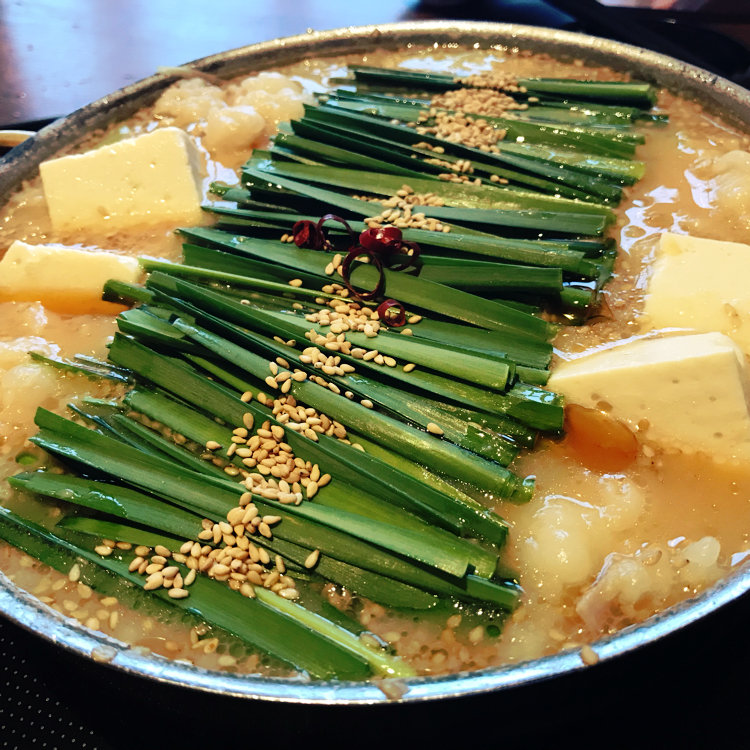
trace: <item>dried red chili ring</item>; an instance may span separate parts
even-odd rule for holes
[[[346,220],[334,214],[327,214],[322,216],[317,223],[317,229],[322,237],[323,245],[323,249],[330,250],[334,249],[333,243],[326,237],[324,230],[324,226],[327,221],[335,221],[343,225],[347,232],[352,243],[356,243],[356,235]]]
[[[399,228],[391,225],[377,227],[371,227],[360,233],[359,240],[360,244],[368,250],[379,253],[399,252],[402,245],[402,233]]]
[[[406,324],[406,311],[403,304],[393,299],[388,299],[379,305],[376,311],[380,320],[390,327],[400,327]]]
[[[391,258],[402,256],[401,262],[389,267],[395,271],[401,271],[417,264],[420,249],[416,242],[403,242],[401,229],[390,225],[380,227],[372,227],[365,230],[360,234],[360,244],[368,250],[374,253]]]
[[[323,249],[325,244],[325,238],[323,232],[316,223],[310,220],[300,220],[293,225],[292,232],[295,245],[301,248],[309,248],[317,250]]]
[[[345,285],[353,295],[362,299],[373,299],[381,295],[383,291],[385,283],[385,277],[382,263],[378,255],[369,251],[360,245],[350,248],[348,253],[341,262],[340,271]],[[374,289],[364,292],[354,288],[350,280],[351,266],[352,262],[365,255],[369,260],[370,264],[375,267],[378,272],[379,276],[377,283]]]
[[[410,267],[417,266],[419,263],[420,248],[418,244],[414,242],[402,242],[398,257],[403,257],[404,260],[400,263],[396,265],[390,266],[390,270],[397,271],[403,271]],[[407,252],[411,249],[411,253]]]

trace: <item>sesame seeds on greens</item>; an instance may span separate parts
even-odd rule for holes
[[[140,304],[120,315],[109,357],[113,369],[134,384],[121,402],[76,404],[76,421],[38,410],[35,443],[83,474],[23,473],[10,480],[16,486],[87,511],[68,513],[51,532],[5,512],[0,518],[0,535],[16,543],[26,533],[29,552],[46,561],[65,558],[65,572],[76,577],[77,558],[120,575],[167,606],[182,607],[314,677],[410,676],[410,667],[383,648],[373,649],[344,627],[314,613],[324,585],[334,584],[385,606],[430,610],[443,598],[495,612],[512,611],[521,592],[501,561],[507,526],[479,497],[525,502],[534,483],[509,468],[517,452],[532,445],[537,431],[562,428],[560,399],[543,390],[556,321],[579,320],[595,307],[614,258],[605,234],[623,187],[642,175],[640,165],[618,156],[636,136],[631,120],[605,132],[590,121],[576,132],[539,125],[534,113],[572,92],[609,107],[617,90],[636,108],[649,94],[636,86],[589,87],[504,80],[457,80],[355,68],[355,91],[331,93],[247,162],[241,187],[213,186],[235,208],[215,208],[216,226],[184,229],[185,265],[143,259],[149,277],[143,288],[111,284],[108,292]],[[402,252],[351,261],[351,242],[385,226],[401,229]],[[297,247],[295,223],[322,221],[332,213],[345,226],[326,226],[326,249]],[[408,89],[397,100],[361,85],[363,81]],[[103,376],[109,366],[72,361],[68,369]],[[377,313],[389,298],[400,306],[396,319]],[[581,167],[585,146],[596,146],[589,169]],[[513,142],[514,128],[526,127],[523,142]],[[473,629],[470,641],[480,642],[483,630]],[[432,101],[415,97],[438,89]]]

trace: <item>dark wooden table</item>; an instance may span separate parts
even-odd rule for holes
[[[152,74],[158,66],[182,64],[194,59],[263,40],[306,32],[306,28],[322,28],[398,20],[409,7],[403,0],[380,0],[376,3],[345,2],[341,0],[299,0],[196,2],[189,0],[95,0],[67,2],[60,0],[18,0],[0,3],[0,122],[7,124],[38,120],[69,112],[116,89]]]
[[[750,615],[750,601],[746,598],[684,631],[631,655],[566,678],[503,693],[434,704],[369,708],[344,708],[268,705],[205,695],[142,681],[69,655],[0,619],[0,748],[72,748],[110,750],[141,747],[176,748],[215,747],[226,742],[285,748],[293,743],[404,747],[445,747],[457,741],[475,748],[563,746],[625,748],[683,745],[688,748],[748,746],[746,695],[750,671],[750,648],[743,646]],[[167,0],[0,0],[0,124],[11,125],[46,120],[69,112],[120,87],[153,73],[158,66],[180,64],[203,56],[266,39],[318,29],[419,18],[468,17],[578,28],[582,25],[559,8],[571,9],[571,2],[546,4],[540,0],[492,0],[472,2],[385,0],[368,3],[351,0],[224,0],[219,3]],[[611,18],[594,17],[582,28],[617,35]],[[723,17],[714,19],[741,38],[746,28]]]

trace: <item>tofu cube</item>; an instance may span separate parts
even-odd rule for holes
[[[107,231],[136,226],[166,223],[194,225],[202,221],[200,156],[196,146],[185,132],[177,128],[166,127],[81,154],[66,156],[44,162],[40,166],[43,188],[53,228],[61,232],[84,229]]]
[[[718,331],[731,337],[746,354],[750,353],[750,245],[666,233],[661,235],[660,247],[649,284],[644,307],[644,324],[650,329],[684,328],[702,332]]]
[[[704,452],[720,462],[750,460],[750,416],[748,412],[749,384],[745,356],[726,335],[714,332],[632,340],[564,362],[553,371],[548,384],[549,389],[561,393],[568,402],[592,408],[605,408],[612,417],[638,429],[646,439],[664,448],[690,454]]]
[[[103,284],[110,278],[133,283],[138,281],[142,274],[138,261],[134,258],[106,251],[90,251],[59,245],[33,245],[20,241],[14,241],[0,262],[0,301],[39,301],[47,307],[56,311],[73,314],[115,312],[121,310],[121,306],[101,301]]]

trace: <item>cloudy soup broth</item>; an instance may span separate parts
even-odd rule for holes
[[[416,610],[385,607],[343,586],[309,576],[319,563],[290,565],[270,551],[270,562],[255,559],[267,589],[304,603],[312,594],[358,623],[377,648],[385,645],[417,674],[441,674],[500,665],[575,648],[586,662],[596,662],[596,640],[701,592],[742,563],[750,549],[747,535],[750,476],[740,454],[714,455],[709,442],[664,440],[654,419],[627,413],[607,380],[584,402],[567,395],[565,432],[544,432],[509,465],[518,477],[535,476],[535,489],[529,502],[508,502],[459,482],[454,486],[493,508],[509,525],[501,564],[516,572],[521,589],[518,605],[508,613],[438,594],[438,606]],[[656,320],[646,313],[664,234],[750,244],[750,161],[748,137],[698,104],[661,90],[653,111],[669,117],[665,122],[636,121],[634,131],[646,135],[634,157],[645,164],[645,176],[625,189],[607,233],[616,242],[617,258],[597,308],[580,324],[570,325],[554,311],[542,315],[563,322],[553,341],[552,376],[563,367],[632,343],[716,332],[745,349],[740,332],[744,314],[742,300],[722,299],[716,304],[729,305],[728,324],[714,328],[694,322]],[[88,138],[72,154],[173,127],[186,133],[197,151],[202,203],[235,207],[234,203],[208,191],[212,181],[238,186],[241,166],[255,150],[268,148],[281,123],[295,119],[354,64],[455,74],[627,81],[624,73],[511,49],[470,50],[413,46],[404,51],[305,61],[276,72],[221,82],[187,77],[167,90],[153,107]],[[33,351],[53,360],[83,355],[105,361],[122,306],[64,290],[67,280],[41,299],[31,288],[3,290],[0,305],[0,497],[5,507],[51,530],[74,506],[9,486],[8,476],[44,468],[62,475],[68,466],[30,442],[38,406],[69,417],[68,404],[83,405],[86,398],[121,400],[129,385],[59,370],[27,354]],[[58,612],[135,648],[212,669],[274,675],[290,673],[287,667],[212,624],[166,605],[154,606],[148,593],[126,582],[100,591],[83,562],[57,572],[11,545],[0,542],[0,568],[10,580]],[[14,241],[112,253],[119,259],[145,257],[180,263],[184,238],[174,232],[185,223],[168,218],[121,227],[102,222],[73,228],[53,222],[39,176],[23,184],[2,209],[1,246],[4,253]],[[139,552],[135,544],[89,536],[88,548],[104,557],[130,559]],[[198,547],[220,544],[224,533],[199,522],[194,535]],[[695,412],[696,433],[716,433],[710,413],[700,414],[701,404],[685,405]],[[182,445],[186,439],[144,415],[140,422]],[[185,563],[194,548],[179,541],[169,552]],[[211,227],[216,215],[203,211],[190,225]],[[648,399],[648,383],[636,373],[630,383]],[[160,551],[153,545],[140,551],[145,564]],[[738,421],[748,418],[744,401],[737,408]],[[229,524],[234,547],[239,545],[236,524]],[[70,285],[81,271],[71,265]],[[691,376],[674,368],[674,380]],[[212,449],[193,445],[198,456]]]

